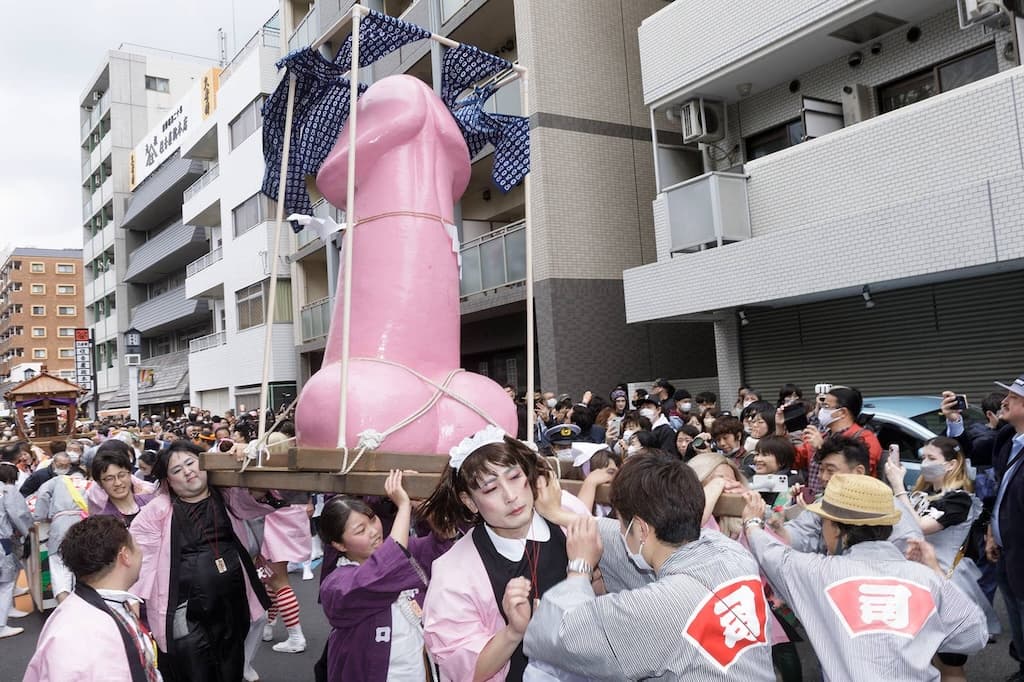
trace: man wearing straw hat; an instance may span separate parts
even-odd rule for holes
[[[923,562],[910,561],[887,539],[899,517],[890,488],[882,482],[865,475],[837,474],[830,479],[821,501],[808,505],[808,510],[822,517],[822,535],[829,555],[800,553],[780,542],[763,529],[765,505],[759,493],[748,493],[742,520],[751,551],[775,592],[790,605],[803,624],[818,657],[825,680],[938,681],[941,675],[931,662],[937,651],[966,654],[978,652],[987,644],[988,634],[984,614],[972,601],[942,575],[929,545],[922,540],[911,540],[909,554]]]

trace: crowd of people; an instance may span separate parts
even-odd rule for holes
[[[35,522],[47,522],[52,591],[61,604],[46,622],[25,679],[74,679],[67,666],[101,670],[115,680],[258,680],[251,664],[260,642],[274,639],[277,619],[288,634],[273,650],[293,654],[307,648],[288,571],[322,556],[319,602],[332,629],[326,648],[309,676],[318,680],[803,680],[797,641],[808,640],[825,680],[964,680],[966,659],[990,645],[1001,630],[993,605],[998,583],[1009,619],[1009,655],[1019,661],[1024,651],[1024,535],[1013,522],[1024,510],[1024,479],[1018,475],[1024,448],[1024,375],[981,401],[986,421],[969,424],[955,393],[942,393],[945,431],[926,441],[917,454],[921,474],[912,481],[895,451],[883,451],[857,388],[829,385],[805,398],[800,387],[786,383],[773,401],[746,387],[732,406],[720,406],[714,392],[691,393],[659,378],[649,390],[616,387],[605,397],[588,392],[578,398],[541,391],[527,400],[508,387],[520,413],[518,434],[488,426],[453,448],[434,492],[426,500],[411,500],[399,470],[388,475],[383,496],[367,498],[211,487],[199,459],[203,452],[244,454],[258,430],[259,415],[193,413],[186,419],[100,425],[78,438],[51,443],[49,457],[12,437],[0,446],[0,638],[21,632],[8,624],[24,539]],[[273,424],[285,439],[295,434],[285,413]],[[565,492],[559,481],[580,480],[577,494]],[[85,629],[95,634],[86,642],[67,635]],[[527,440],[529,409],[535,410],[535,430]],[[1024,664],[1011,679],[1024,680]]]

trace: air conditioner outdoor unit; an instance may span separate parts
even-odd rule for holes
[[[961,29],[980,24],[996,29],[1004,30],[1009,27],[1011,14],[1004,2],[997,0],[957,0],[958,11]]]
[[[861,84],[843,86],[842,91],[842,106],[845,127],[864,121],[872,116],[871,105],[871,91],[869,87]]]
[[[139,366],[141,361],[141,354],[126,354],[125,357],[126,366]]]
[[[696,98],[686,101],[681,108],[680,115],[683,139],[683,143],[702,142],[714,142],[724,139],[726,124],[726,110],[724,101]]]

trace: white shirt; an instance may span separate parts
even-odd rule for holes
[[[534,511],[530,529],[527,534],[526,538],[519,539],[507,538],[497,535],[486,523],[484,527],[495,549],[504,557],[510,561],[515,562],[521,561],[525,552],[527,540],[534,540],[538,542],[547,542],[550,538],[550,529],[542,517]]]

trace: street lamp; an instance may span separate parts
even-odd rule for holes
[[[133,419],[139,420],[138,372],[139,368],[142,340],[141,333],[133,327],[124,332],[125,360],[128,370],[130,413]]]

